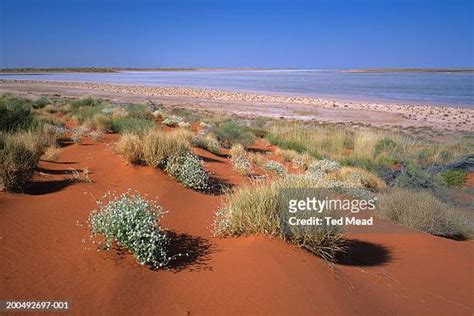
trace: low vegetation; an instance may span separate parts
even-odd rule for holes
[[[317,183],[309,178],[302,176],[288,176],[275,181],[258,182],[240,187],[226,195],[227,204],[217,212],[215,223],[215,234],[219,236],[234,236],[260,234],[270,236],[279,237],[289,242],[294,243],[330,261],[334,260],[336,253],[344,249],[344,244],[339,226],[318,225],[304,226],[298,225],[288,229],[282,226],[281,209],[286,205],[280,205],[281,201],[279,195],[282,189],[299,188],[317,188]],[[336,215],[327,213],[323,215],[316,212],[315,216],[327,216]]]
[[[441,173],[440,175],[442,179],[443,183],[449,187],[459,187],[463,185],[466,181],[467,176],[467,172],[463,170],[449,170]]]
[[[155,129],[143,135],[129,134],[122,135],[115,147],[116,151],[122,155],[129,163],[143,163],[149,166],[162,169],[184,185],[197,190],[205,191],[210,189],[210,175],[204,168],[201,160],[191,152],[191,145],[190,141],[193,136],[191,132],[179,129],[169,132],[165,132],[159,129]]]
[[[384,217],[395,223],[397,223],[438,236],[463,239],[472,236],[472,224],[470,224],[465,214],[460,211],[453,208],[437,199],[434,195],[427,191],[415,191],[404,189],[396,189],[381,196],[376,210]]]
[[[230,120],[227,120],[219,124],[215,132],[217,137],[222,144],[227,147],[230,147],[235,144],[240,144],[246,147],[254,143],[255,139],[254,135],[249,128],[243,125]]]
[[[91,212],[89,220],[93,236],[102,236],[104,249],[110,249],[114,244],[131,252],[139,263],[144,264],[148,264],[156,268],[166,267],[170,259],[167,254],[168,238],[159,224],[160,219],[163,214],[162,207],[153,202],[146,199],[138,193],[127,193],[119,196],[112,196],[110,200],[105,202],[99,202],[97,209]]]
[[[245,149],[242,145],[238,144],[234,145],[233,145],[230,151],[232,165],[234,170],[243,175],[248,175],[251,173],[252,169],[251,162]]]

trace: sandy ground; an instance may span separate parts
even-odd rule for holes
[[[0,93],[11,92],[33,95],[44,94],[58,94],[71,97],[94,96],[110,99],[119,102],[151,102],[168,106],[180,106],[185,108],[207,110],[222,113],[232,113],[240,115],[307,120],[316,120],[322,122],[333,122],[354,123],[382,127],[426,127],[439,130],[462,131],[474,131],[474,109],[450,107],[398,104],[391,104],[360,102],[344,102],[305,97],[277,96],[204,89],[145,86],[133,86],[96,83],[0,80]]]
[[[7,299],[69,300],[73,314],[120,315],[132,314],[187,315],[201,314],[224,315],[266,314],[271,315],[383,315],[391,314],[470,315],[474,314],[473,241],[460,242],[411,231],[398,234],[349,234],[345,237],[351,239],[351,257],[342,259],[340,264],[331,266],[313,255],[279,240],[259,236],[223,239],[212,237],[213,214],[223,201],[222,196],[204,194],[185,188],[158,169],[128,165],[112,150],[115,135],[107,135],[104,142],[97,143],[87,140],[81,145],[73,144],[61,149],[59,160],[52,162],[41,161],[31,188],[23,194],[0,193],[0,298]],[[171,270],[153,271],[136,263],[131,255],[114,250],[107,252],[97,250],[90,240],[86,221],[98,198],[111,189],[120,193],[132,188],[157,199],[168,212],[162,224],[171,232],[175,253],[188,251],[190,255],[174,263]],[[222,180],[235,186],[247,181],[232,170],[229,160],[202,150],[197,150],[209,170]],[[66,180],[70,168],[90,170],[92,183],[72,183]]]

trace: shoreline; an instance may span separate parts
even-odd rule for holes
[[[306,120],[315,118],[325,121],[333,121],[339,117],[344,118],[338,122],[350,122],[353,116],[356,123],[358,118],[370,121],[373,114],[377,125],[381,125],[385,114],[389,124],[400,123],[401,126],[428,126],[440,129],[474,131],[474,109],[466,107],[443,106],[433,105],[416,105],[401,103],[330,100],[324,98],[277,95],[198,88],[117,84],[68,81],[18,80],[0,79],[0,87],[3,92],[21,90],[51,92],[55,91],[59,93],[63,92],[80,91],[99,92],[100,97],[112,97],[125,96],[141,98],[161,98],[166,101],[174,101],[171,103],[193,103],[198,106],[212,110],[223,111],[218,107],[223,107],[230,112],[238,114],[259,115],[274,117],[281,117]]]

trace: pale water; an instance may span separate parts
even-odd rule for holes
[[[191,87],[285,95],[321,97],[326,99],[404,103],[414,103],[432,105],[450,105],[474,107],[474,73],[430,73],[422,72],[400,73],[351,73],[334,70],[227,70],[223,71],[181,71],[100,73],[64,73],[0,75],[0,79],[20,79],[95,82],[121,84]]]

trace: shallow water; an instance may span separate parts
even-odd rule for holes
[[[289,95],[318,97],[337,100],[374,101],[400,103],[409,103],[464,106],[474,107],[474,73],[350,73],[333,70],[227,70],[225,71],[133,72],[105,73],[59,73],[37,74],[0,74],[0,79],[13,79],[95,82],[125,84],[190,87]]]

